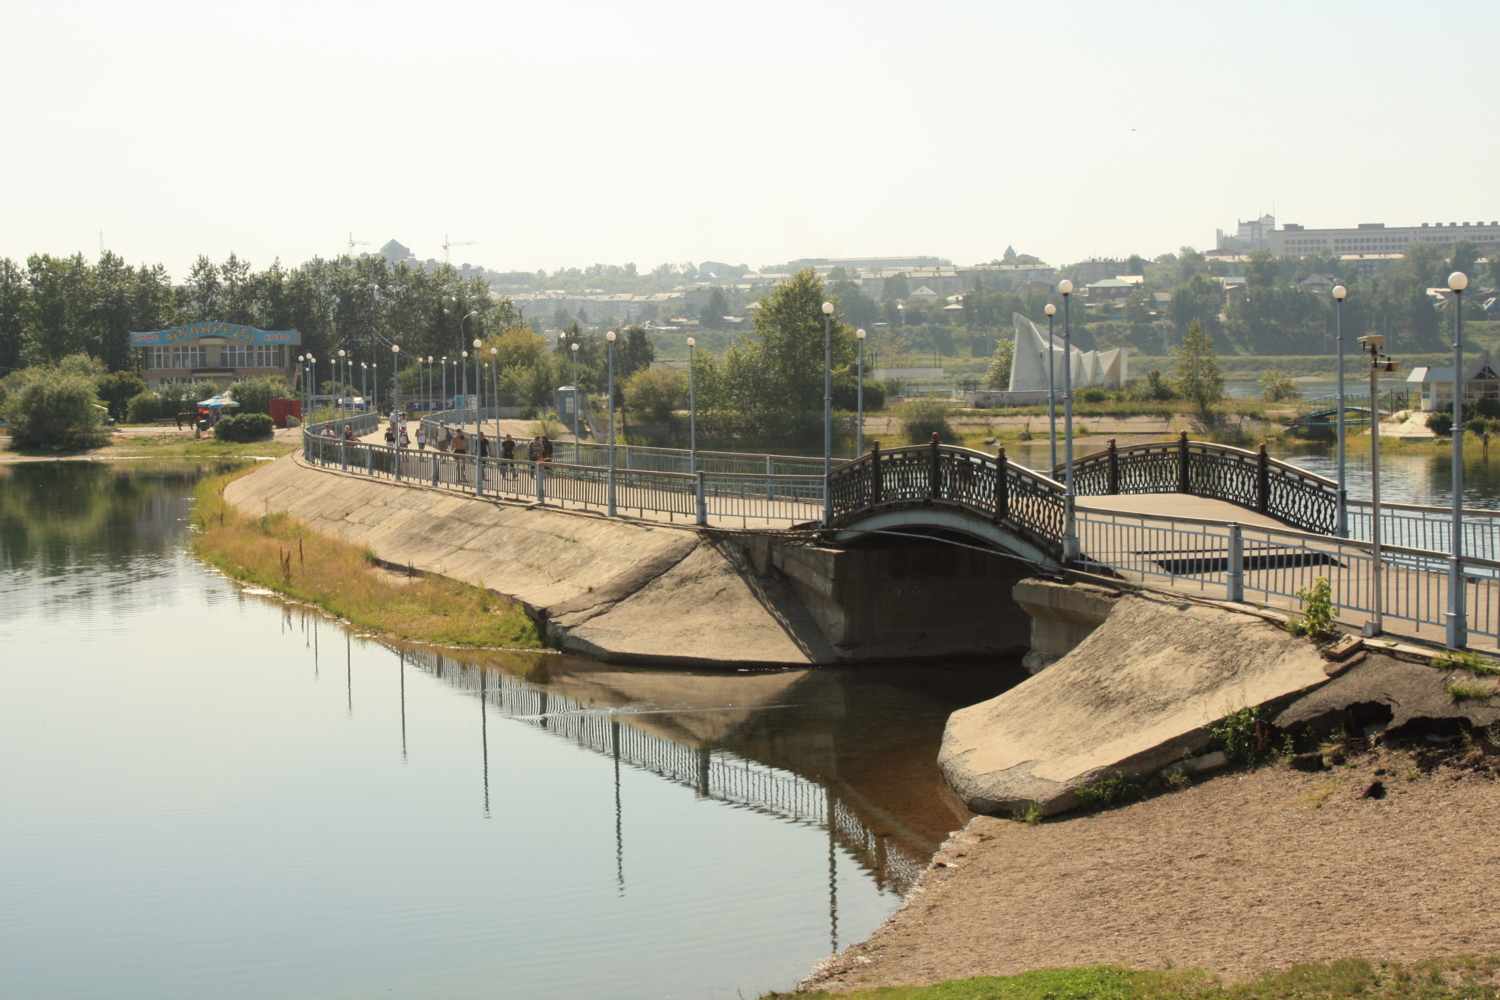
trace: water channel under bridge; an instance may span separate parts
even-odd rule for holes
[[[1461,580],[1468,633],[1500,645],[1500,512],[1466,510],[1459,574],[1450,573],[1448,510],[1408,504],[1382,504],[1378,553],[1369,503],[1343,499],[1334,481],[1255,451],[1180,439],[1097,452],[1075,460],[1076,499],[1071,503],[1059,478],[1008,461],[1002,447],[994,455],[938,443],[881,450],[835,465],[827,478],[809,472],[810,458],[595,446],[577,462],[512,462],[324,437],[311,425],[304,435],[304,459],[318,466],[435,489],[753,534],[769,533],[847,545],[905,534],[983,546],[1045,573],[1067,568],[1140,584],[1193,591],[1209,598],[1298,608],[1297,592],[1321,577],[1328,579],[1343,622],[1358,627],[1377,616],[1385,630],[1440,641],[1447,625],[1449,580]],[[362,434],[379,426],[372,415],[358,418]],[[1342,509],[1347,534],[1337,534]]]

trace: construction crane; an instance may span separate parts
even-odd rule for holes
[[[352,255],[353,250],[356,245],[370,245],[368,241],[360,240],[356,240],[350,231],[347,242],[348,252]]]
[[[450,263],[450,256],[449,251],[452,246],[474,245],[477,241],[472,240],[452,241],[446,233],[445,238],[442,245],[445,253],[445,264]]]

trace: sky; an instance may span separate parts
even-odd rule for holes
[[[1050,262],[1214,246],[1215,230],[1273,209],[1279,221],[1318,227],[1500,219],[1494,186],[1500,131],[1489,126],[1500,3],[1178,3],[846,2],[638,3],[262,0],[254,3],[10,0],[0,11],[0,75],[10,139],[0,160],[0,257],[98,252],[102,244],[132,263],[161,263],[180,279],[198,254],[291,264],[346,252],[350,232],[370,250],[395,237],[422,258],[442,258],[444,236],[475,243],[452,248],[452,259],[504,270],[716,260],[758,267],[802,257],[937,255],[963,265],[998,258],[1009,245]]]

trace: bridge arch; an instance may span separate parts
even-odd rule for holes
[[[845,544],[856,543],[876,535],[887,536],[893,533],[906,534],[913,538],[923,537],[923,532],[937,530],[961,535],[996,550],[996,554],[1008,556],[1028,564],[1037,570],[1055,570],[1062,567],[1055,555],[1024,536],[993,520],[981,517],[966,509],[945,506],[917,507],[907,506],[872,510],[844,520],[834,535],[834,541]]]

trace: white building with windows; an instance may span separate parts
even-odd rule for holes
[[[142,376],[153,390],[167,384],[212,381],[227,385],[239,379],[277,375],[292,378],[297,347],[303,341],[299,331],[265,331],[237,324],[210,322],[199,322],[160,331],[131,334],[131,344],[142,352]]]
[[[1416,226],[1389,227],[1384,223],[1363,223],[1351,228],[1333,229],[1311,229],[1295,224],[1288,224],[1269,233],[1269,249],[1275,256],[1334,256],[1372,254],[1400,254],[1412,243],[1435,243],[1447,249],[1460,239],[1472,240],[1486,253],[1500,249],[1500,222],[1424,223]]]

